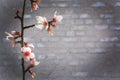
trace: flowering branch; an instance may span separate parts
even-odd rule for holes
[[[33,67],[37,66],[40,62],[36,60],[35,55],[33,52],[34,46],[32,43],[26,42],[24,40],[24,30],[30,28],[35,27],[42,31],[43,30],[47,30],[48,34],[53,35],[53,31],[52,31],[51,27],[56,28],[57,28],[56,22],[60,22],[63,18],[61,15],[57,15],[57,11],[55,12],[53,17],[52,20],[48,21],[45,17],[37,16],[36,17],[37,23],[27,26],[24,26],[24,18],[26,3],[27,0],[24,0],[23,4],[23,8],[22,9],[18,9],[16,13],[16,16],[13,18],[18,19],[19,19],[21,24],[21,30],[20,32],[16,31],[14,31],[14,30],[9,33],[7,32],[4,33],[7,34],[6,39],[11,41],[12,45],[13,48],[16,44],[20,43],[21,45],[21,54],[22,58],[21,58],[22,74],[22,80],[25,80],[26,75],[27,71],[31,76],[33,78],[35,77],[36,73],[31,70]],[[38,5],[40,2],[40,0],[30,0],[31,4],[31,8],[32,10],[36,10],[38,9]],[[25,66],[25,61],[30,63],[26,68]]]

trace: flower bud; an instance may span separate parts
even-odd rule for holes
[[[20,8],[18,8],[17,11],[17,13],[22,13],[22,9]]]
[[[53,35],[53,32],[50,28],[50,27],[48,29],[47,28],[48,34]]]
[[[31,5],[32,10],[37,10],[38,8],[38,4],[36,2],[32,2]]]
[[[36,75],[36,73],[32,71],[29,71],[30,74],[33,79]]]

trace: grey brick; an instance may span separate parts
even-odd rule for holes
[[[86,44],[85,42],[85,47],[91,47],[91,48],[95,47],[95,43],[93,43],[87,42]]]
[[[86,72],[75,72],[77,73],[73,73],[72,76],[77,77],[87,77],[88,73]]]
[[[120,39],[117,37],[108,37],[100,39],[101,42],[110,42],[108,41],[112,42],[117,41]]]
[[[75,24],[80,25],[84,24],[85,22],[86,21],[79,19],[75,19],[73,25]],[[87,24],[87,22],[90,23],[90,21],[88,21],[86,22]]]
[[[99,38],[93,37],[81,37],[80,40],[84,42],[88,42],[97,41],[99,40]]]
[[[74,54],[75,53],[79,53],[77,54],[82,53],[87,53],[88,50],[84,48],[75,48],[67,50],[69,51],[69,52]],[[84,44],[81,44],[81,47],[84,47]]]
[[[84,36],[86,34],[85,31],[77,31],[75,32],[76,36]]]
[[[120,27],[118,26],[111,26],[111,30],[115,30],[118,31],[120,30]]]
[[[114,43],[108,43],[102,42],[104,43],[95,43],[95,46],[99,48],[102,47],[106,48],[107,47],[114,47]]]
[[[79,39],[78,38],[68,37],[61,39],[65,42],[75,42]]]
[[[85,24],[93,24],[93,20],[89,19],[86,19],[85,22]]]
[[[83,30],[84,29],[84,25],[76,25],[73,27],[70,28],[73,30]]]
[[[116,2],[114,5],[115,7],[119,7],[120,6],[120,2]]]
[[[66,36],[74,36],[75,34],[75,32],[73,31],[67,31],[66,34]]]
[[[86,13],[82,13],[81,15],[80,13],[80,18],[83,19],[90,18],[90,15]]]
[[[104,2],[102,2],[98,1],[100,2],[95,2],[90,6],[95,7],[105,7],[106,6]]]
[[[100,18],[113,18],[114,17],[113,14],[100,14]]]
[[[95,28],[98,30],[103,30],[108,29],[108,25],[95,25]]]

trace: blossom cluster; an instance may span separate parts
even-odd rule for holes
[[[33,52],[34,46],[32,43],[24,42],[24,45],[21,49],[21,53],[22,51],[21,56],[24,60],[25,61],[30,63],[28,67],[28,68],[32,68],[38,65],[40,62],[36,60],[35,55]],[[16,31],[11,31],[10,33],[8,32],[4,32],[7,34],[6,39],[11,41],[12,47],[14,47],[17,43],[21,43],[21,41],[16,40],[21,37],[21,33]],[[35,73],[33,71],[29,71],[30,74],[33,79],[35,77]]]
[[[34,26],[40,30],[47,30],[48,34],[53,35],[53,31],[51,30],[51,26],[56,29],[57,27],[56,22],[60,22],[63,18],[63,16],[61,15],[57,15],[57,11],[55,11],[54,15],[51,21],[49,21],[45,18],[47,17],[36,16],[37,24]]]
[[[30,66],[37,66],[40,62],[37,61],[35,57],[35,54],[33,52],[34,45],[32,43],[24,42],[24,47],[21,48],[22,54],[23,59],[28,62],[30,62]]]
[[[21,48],[22,56],[22,57],[26,62],[30,62],[30,63],[28,67],[29,69],[34,67],[38,65],[39,65],[40,62],[36,60],[35,56],[35,52],[34,54],[33,51],[34,45],[32,43],[24,42],[24,47]],[[34,78],[36,74],[32,71],[30,70],[29,72],[32,78]]]

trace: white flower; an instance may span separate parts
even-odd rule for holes
[[[38,61],[34,58],[31,58],[30,62],[32,66],[33,65],[36,66],[40,64],[40,61]]]
[[[14,30],[12,31],[11,32],[12,35],[16,35],[16,31]]]
[[[30,56],[30,58],[35,58],[35,54],[33,53],[31,53]]]
[[[36,15],[37,25],[36,23],[35,27],[41,30],[46,29],[47,31],[48,27],[48,22],[46,18],[45,17],[37,16]]]
[[[13,35],[7,32],[4,33],[7,34],[6,39],[11,41],[12,45],[12,47],[14,47],[16,43],[15,38]]]
[[[23,53],[28,52],[26,51],[31,52],[32,51],[30,47],[22,47],[21,50]]]
[[[32,53],[30,48],[28,47],[22,47],[21,49],[22,53],[22,57],[23,57],[25,61],[30,61],[31,56],[32,57],[34,57],[36,56]]]
[[[29,61],[30,59],[30,57],[29,56],[25,56],[23,52],[22,56],[25,61]]]
[[[36,66],[40,63],[40,62],[35,59],[35,57],[34,53],[31,53],[30,56],[30,61],[31,65]]]
[[[32,50],[28,47],[23,47],[22,49],[21,47],[22,55],[22,56],[25,61],[29,61],[33,66],[36,66],[41,62],[37,61],[36,62],[35,55],[35,54],[30,51]]]
[[[11,34],[14,36],[21,36],[21,33],[14,30],[10,32],[12,33]]]
[[[34,64],[36,66],[40,64],[40,61],[34,61],[33,65]]]
[[[53,19],[54,22],[60,22],[63,18],[63,16],[61,15],[57,15],[57,11],[55,11]]]

